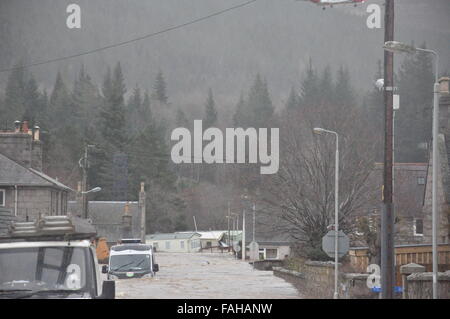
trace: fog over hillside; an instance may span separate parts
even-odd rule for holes
[[[366,7],[372,3],[382,4],[384,0],[369,1],[356,8],[345,6],[324,10],[309,2],[289,0],[259,0],[252,4],[186,27],[127,45],[63,61],[30,68],[42,87],[52,88],[58,69],[68,82],[73,80],[82,64],[98,84],[109,65],[121,62],[129,92],[138,82],[141,87],[150,89],[157,71],[162,69],[167,79],[169,96],[172,103],[203,103],[208,87],[212,87],[220,106],[234,106],[242,90],[247,90],[256,73],[260,73],[267,79],[274,102],[278,105],[287,98],[291,86],[297,87],[310,56],[315,66],[322,67],[330,63],[333,72],[341,65],[348,66],[355,86],[364,91],[371,87],[377,61],[383,59],[383,29],[368,29]],[[70,55],[138,37],[198,18],[243,2],[242,0],[65,0],[0,0],[0,69],[9,68],[21,58],[27,63],[40,61]],[[450,0],[397,0],[396,5],[396,39],[420,44],[426,41],[428,47],[438,50],[441,55],[441,71],[450,70]],[[66,24],[66,6],[76,2],[82,9],[82,29],[67,29]],[[5,87],[6,73],[0,74],[0,89]],[[397,67],[401,57],[396,58]]]

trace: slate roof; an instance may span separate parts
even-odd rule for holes
[[[200,235],[199,233],[193,232],[177,232],[173,233],[159,233],[148,235],[146,235],[146,239],[149,240],[165,240],[184,239],[189,239],[193,237],[195,234]]]
[[[21,186],[37,186],[52,187],[70,191],[71,189],[65,185],[47,175],[32,168],[28,168],[23,166],[16,162],[1,154],[0,155],[0,186],[10,186],[14,185]]]

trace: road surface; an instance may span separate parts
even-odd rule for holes
[[[293,286],[282,279],[273,275],[272,271],[263,271],[255,270],[246,262],[236,260],[226,253],[166,253],[160,252],[155,255],[155,259],[159,266],[160,271],[153,278],[131,279],[116,280],[116,298],[122,299],[127,298],[156,298],[173,299],[177,298],[194,299],[204,298],[225,299],[233,298],[242,299],[265,299],[302,298]]]

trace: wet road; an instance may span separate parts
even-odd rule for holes
[[[282,279],[274,276],[272,271],[263,271],[255,270],[248,263],[237,260],[225,253],[164,253],[160,252],[155,255],[156,262],[159,266],[160,271],[152,278],[116,280],[116,298],[185,298],[189,299],[210,298],[227,299],[231,298],[246,299],[254,299],[263,298],[268,299],[291,298],[302,298],[293,286]]]

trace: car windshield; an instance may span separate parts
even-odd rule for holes
[[[145,270],[150,269],[150,254],[128,254],[126,255],[115,255],[111,256],[110,261],[110,269],[113,271],[130,271]]]
[[[36,247],[28,248],[14,248],[0,249],[0,292],[17,291],[46,291],[71,292],[85,290],[86,284],[86,249],[78,247]]]

